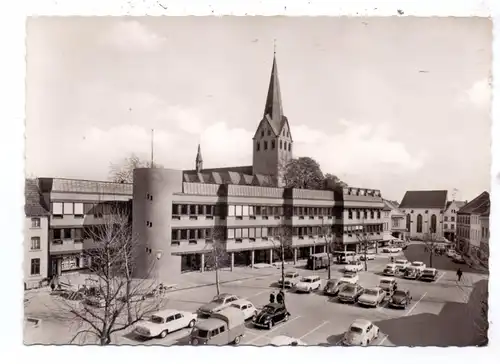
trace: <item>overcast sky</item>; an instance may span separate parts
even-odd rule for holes
[[[198,143],[201,142],[204,168],[252,164],[252,137],[263,113],[273,54],[273,39],[277,39],[277,58],[284,111],[289,120],[294,141],[294,157],[309,156],[317,160],[325,173],[333,173],[353,186],[381,189],[384,197],[401,200],[407,189],[459,189],[458,198],[471,199],[484,190],[489,190],[490,172],[490,95],[488,79],[491,66],[491,22],[483,18],[271,18],[267,17],[179,18],[32,18],[27,23],[27,84],[26,175],[107,180],[110,165],[133,153],[149,159],[151,129],[155,128],[155,161],[168,168],[193,169]]]

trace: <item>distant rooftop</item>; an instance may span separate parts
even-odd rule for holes
[[[463,206],[458,212],[459,213],[484,215],[483,214],[489,213],[490,207],[490,198],[489,193],[485,191],[468,203]]]
[[[133,187],[132,183],[121,183],[105,181],[98,181],[74,179],[58,178],[39,178],[39,185],[41,192],[69,192],[84,193],[107,194],[132,195]]]
[[[46,216],[50,215],[50,209],[46,206],[42,199],[38,186],[38,181],[35,179],[25,179],[25,215],[31,217]]]
[[[447,190],[421,190],[419,191],[407,191],[399,207],[400,208],[436,208],[443,209],[446,207],[447,199]]]

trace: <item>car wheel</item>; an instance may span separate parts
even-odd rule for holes
[[[273,326],[273,322],[271,320],[268,325],[268,329],[271,330]]]
[[[234,341],[234,344],[237,345],[240,343],[241,339],[241,337],[239,336],[237,336]]]
[[[289,316],[289,314],[287,313],[284,318],[285,323],[287,320],[288,322]]]
[[[374,339],[375,338],[376,340],[379,336],[379,331],[378,329],[375,333]]]
[[[312,292],[312,288],[309,288],[308,291],[308,293],[311,293]]]
[[[168,332],[168,330],[165,330],[161,332],[159,336],[161,337],[159,338],[165,338],[167,336]]]
[[[195,320],[191,320],[188,325],[189,328],[192,328],[195,324]]]

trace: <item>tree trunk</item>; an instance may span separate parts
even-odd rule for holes
[[[367,270],[367,245],[365,241],[364,252],[364,269],[366,273]]]
[[[131,301],[130,292],[130,280],[127,280],[126,287],[126,296],[125,296],[127,300],[127,317],[129,326],[131,324],[133,320],[131,310],[131,306],[130,299]]]
[[[430,268],[434,267],[433,266],[433,249],[431,249],[430,252]]]
[[[285,273],[284,262],[285,258],[284,253],[284,248],[285,247],[281,246],[281,272],[282,286],[281,288],[284,292],[285,288]]]
[[[219,274],[219,268],[218,259],[216,256],[215,261],[215,269],[216,283],[216,287],[217,295],[221,294],[220,293],[220,289]]]

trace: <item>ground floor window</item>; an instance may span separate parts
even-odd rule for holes
[[[30,274],[33,275],[39,275],[40,273],[40,259],[38,258],[33,258],[35,259],[31,259],[31,265]]]

